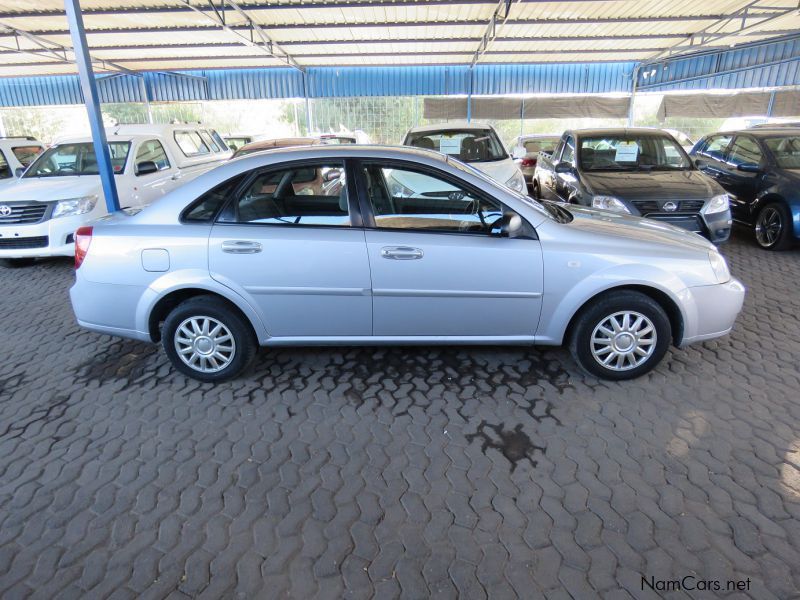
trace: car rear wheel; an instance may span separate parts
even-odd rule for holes
[[[573,326],[570,347],[572,354],[581,367],[591,374],[604,379],[619,380],[632,379],[647,373],[659,363],[668,349],[671,337],[671,327],[669,319],[663,308],[649,296],[635,291],[622,291],[605,294],[586,307],[577,318]]]
[[[257,345],[252,329],[243,317],[224,301],[213,296],[198,296],[185,301],[170,312],[165,321],[162,332],[162,342],[165,352],[176,369],[188,376],[201,381],[212,382],[225,380],[235,377],[245,369],[254,357]]]
[[[757,243],[764,249],[771,250],[783,250],[788,248],[791,244],[791,217],[786,206],[779,203],[770,203],[763,207],[757,216],[755,226],[755,235]]]
[[[14,259],[0,259],[0,265],[1,265],[7,268],[20,268],[30,266],[34,264],[35,260],[34,258],[18,258]]]

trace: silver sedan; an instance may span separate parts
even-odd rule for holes
[[[366,146],[319,146],[263,152],[232,161],[205,174],[135,215],[118,214],[76,231],[76,282],[70,294],[79,325],[98,332],[160,343],[178,371],[202,381],[218,381],[238,375],[254,357],[257,346],[372,344],[568,344],[578,363],[591,374],[608,379],[629,379],[649,371],[661,360],[671,343],[679,347],[728,334],[743,303],[744,291],[714,246],[695,234],[652,221],[614,213],[533,201],[490,179],[473,168],[438,153],[419,149]]]

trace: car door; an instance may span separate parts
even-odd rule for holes
[[[400,163],[365,161],[359,170],[362,210],[365,215],[367,248],[372,277],[373,330],[376,337],[429,337],[463,339],[529,337],[535,334],[540,312],[543,284],[541,247],[532,227],[526,226],[530,234],[526,239],[501,237],[500,223],[506,209],[499,201],[466,184],[458,178],[435,169]]]
[[[750,221],[752,209],[763,175],[763,171],[754,172],[754,168],[763,169],[764,157],[763,152],[757,140],[750,135],[737,135],[729,146],[724,173],[718,180],[729,194],[731,211],[733,218],[746,222]],[[747,171],[741,170],[740,167],[751,169]]]
[[[723,179],[726,173],[726,159],[728,148],[734,136],[733,134],[717,134],[708,137],[706,141],[698,149],[697,154],[697,158],[701,161],[698,167],[701,171],[715,179],[719,180]]]
[[[137,206],[147,206],[176,187],[178,183],[177,172],[162,143],[157,139],[150,139],[139,142],[135,150],[132,177],[132,194]]]
[[[575,195],[577,188],[577,179],[574,172],[570,173],[562,173],[554,172],[555,182],[555,192],[558,200],[567,202]],[[572,136],[568,136],[565,141],[563,150],[559,162],[568,164],[572,166],[574,170],[576,164],[575,155],[575,141]]]
[[[274,338],[314,338],[358,336],[371,336],[372,330],[371,280],[364,235],[358,210],[352,210],[354,194],[348,188],[342,161],[319,159],[264,168],[253,172],[241,185],[216,220],[209,239],[209,267],[212,277],[240,293],[258,309],[270,336]],[[323,186],[330,171],[340,174],[341,186]]]

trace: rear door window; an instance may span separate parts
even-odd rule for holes
[[[238,197],[225,208],[217,221],[223,223],[235,223],[291,226],[295,225],[316,226],[347,226],[351,225],[344,164],[336,161],[322,161],[275,169],[265,170],[259,173]]]

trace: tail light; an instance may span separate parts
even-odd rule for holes
[[[77,270],[83,262],[88,252],[92,238],[93,230],[93,226],[82,226],[75,231],[75,269]]]
[[[532,167],[536,166],[537,162],[537,158],[523,158],[521,162],[521,166],[524,167]]]

